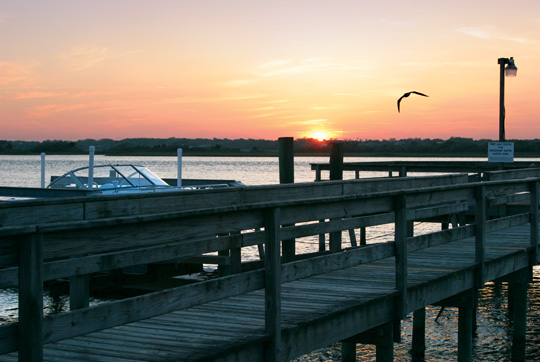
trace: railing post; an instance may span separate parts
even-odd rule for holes
[[[79,275],[77,276],[71,276],[69,280],[70,304],[70,310],[74,310],[89,307],[89,275]]]
[[[486,210],[486,193],[485,186],[478,186],[475,190],[475,262],[477,265],[475,283],[476,288],[481,288],[484,283],[485,246],[485,232]]]
[[[266,361],[276,362],[281,360],[281,349],[280,345],[281,339],[281,273],[280,250],[280,208],[271,208],[265,212],[265,274],[265,331],[270,337],[266,352]]]
[[[406,207],[406,198],[405,194],[400,194],[394,198],[395,226],[395,247],[396,279],[396,288],[400,294],[398,298],[396,319],[400,320],[404,318],[407,310],[407,230]]]
[[[279,176],[280,184],[289,184],[294,183],[294,141],[293,137],[280,137],[279,140]],[[294,237],[293,239],[283,240],[282,245],[282,254],[284,263],[295,261],[296,243]],[[286,226],[294,226],[294,224],[290,225],[283,225]]]
[[[21,242],[19,254],[19,311],[18,334],[18,361],[31,362],[43,361],[43,338],[42,334],[43,312],[43,277],[42,273],[43,261],[43,235],[35,233],[24,238]]]
[[[539,217],[539,181],[537,180],[530,183],[530,243],[533,249],[533,252],[531,258],[531,266],[535,265],[539,262],[540,258],[539,251],[539,239],[538,241],[539,223],[538,221]]]
[[[343,180],[343,154],[344,146],[343,142],[337,142],[331,143],[330,166],[330,180]],[[342,232],[340,231],[329,233],[329,249],[332,251],[340,251],[342,247]]]

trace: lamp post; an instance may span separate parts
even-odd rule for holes
[[[499,58],[498,63],[500,66],[500,96],[499,119],[499,141],[504,143],[505,139],[505,128],[504,124],[505,118],[504,95],[505,75],[508,77],[515,77],[517,73],[517,67],[515,66],[513,57],[508,58]]]

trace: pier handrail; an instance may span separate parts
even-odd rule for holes
[[[265,334],[260,337],[270,344],[270,354],[279,355],[280,312],[279,297],[281,283],[392,256],[396,257],[396,297],[399,308],[397,318],[412,310],[407,304],[407,253],[436,244],[476,235],[476,259],[474,265],[479,285],[486,279],[486,262],[484,256],[484,240],[486,232],[519,224],[531,223],[531,245],[526,251],[532,264],[538,263],[538,188],[540,178],[439,186],[395,191],[249,203],[192,210],[155,213],[142,215],[5,227],[0,228],[0,265],[9,267],[0,271],[0,288],[17,282],[19,289],[19,322],[0,327],[0,354],[18,350],[22,360],[39,360],[43,344],[52,342],[229,296],[265,288],[267,301]],[[240,274],[187,286],[49,316],[43,317],[42,301],[43,279],[83,275],[100,270],[194,255],[217,250],[236,248],[263,243],[266,247],[265,269]],[[357,225],[374,225],[390,221],[395,223],[395,241],[344,250],[327,255],[280,264],[280,241],[293,237],[346,230]],[[430,234],[408,237],[407,220],[466,211],[471,204],[475,204],[476,224]],[[499,205],[509,202],[515,194],[530,194],[530,211],[518,215],[487,221],[486,210],[490,204]],[[328,220],[323,223],[297,224],[322,220]],[[260,229],[265,230],[237,234],[242,231]]]
[[[271,200],[275,201],[357,194],[442,185],[461,184],[467,182],[467,176],[463,174],[425,177],[411,177],[399,179],[369,179],[338,181],[330,181],[318,183],[303,183],[241,187],[236,187],[208,190],[163,192],[150,195],[146,194],[115,195],[84,197],[76,197],[46,200],[32,200],[13,202],[0,202],[0,226],[18,226],[28,224],[35,224],[37,219],[42,223],[110,218],[115,216],[138,215],[152,214],[167,211],[190,210],[209,207],[207,205],[222,206],[260,202]],[[47,205],[47,213],[43,214],[44,205]],[[115,207],[111,209],[110,204],[114,203]]]

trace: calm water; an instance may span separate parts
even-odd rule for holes
[[[474,355],[476,361],[510,361],[511,335],[511,324],[506,313],[507,301],[507,284],[498,285],[488,284],[481,291],[478,312],[478,328],[474,342]],[[247,185],[275,184],[279,182],[278,167],[278,159],[274,157],[184,157],[182,170],[183,178],[232,179],[240,181]],[[427,308],[426,315],[427,344],[426,361],[452,361],[457,359],[457,309],[446,308],[436,323],[435,320],[440,308]],[[4,156],[0,155],[0,186],[40,187],[40,156]],[[535,266],[533,282],[529,290],[529,299],[527,339],[527,359],[533,361],[540,361],[540,268]],[[94,164],[123,163],[143,164],[162,178],[176,178],[177,161],[175,157],[112,157],[97,155]],[[53,175],[60,175],[69,170],[88,165],[88,156],[47,156],[46,165],[46,181]],[[13,321],[17,314],[17,302],[15,290],[0,290],[0,324]],[[309,163],[328,162],[328,157],[296,157],[295,162],[295,182],[312,182],[316,175],[310,168]],[[395,361],[411,361],[409,354],[412,325],[412,317],[403,322],[403,343],[395,345]],[[340,361],[339,349],[330,347],[298,359],[302,361]],[[392,228],[384,227],[368,228],[368,238],[376,242],[392,239]],[[358,346],[358,358],[362,361],[375,361],[375,351],[372,346]],[[410,158],[345,158],[345,162],[377,160],[415,160]],[[316,243],[308,240],[298,242],[298,253],[314,249]],[[432,229],[433,225],[417,223],[414,232],[419,233]],[[57,306],[47,297],[44,303],[48,313],[53,312]],[[361,177],[386,176],[386,173],[367,172]],[[254,250],[247,250],[245,258],[249,259],[256,256]],[[353,173],[345,173],[345,178],[353,178]],[[539,158],[522,160],[539,161]],[[455,158],[443,160],[460,160]]]

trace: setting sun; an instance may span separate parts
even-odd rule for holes
[[[317,131],[312,133],[311,133],[309,137],[315,139],[319,140],[317,141],[322,141],[328,139],[329,137],[329,133],[324,131]]]

